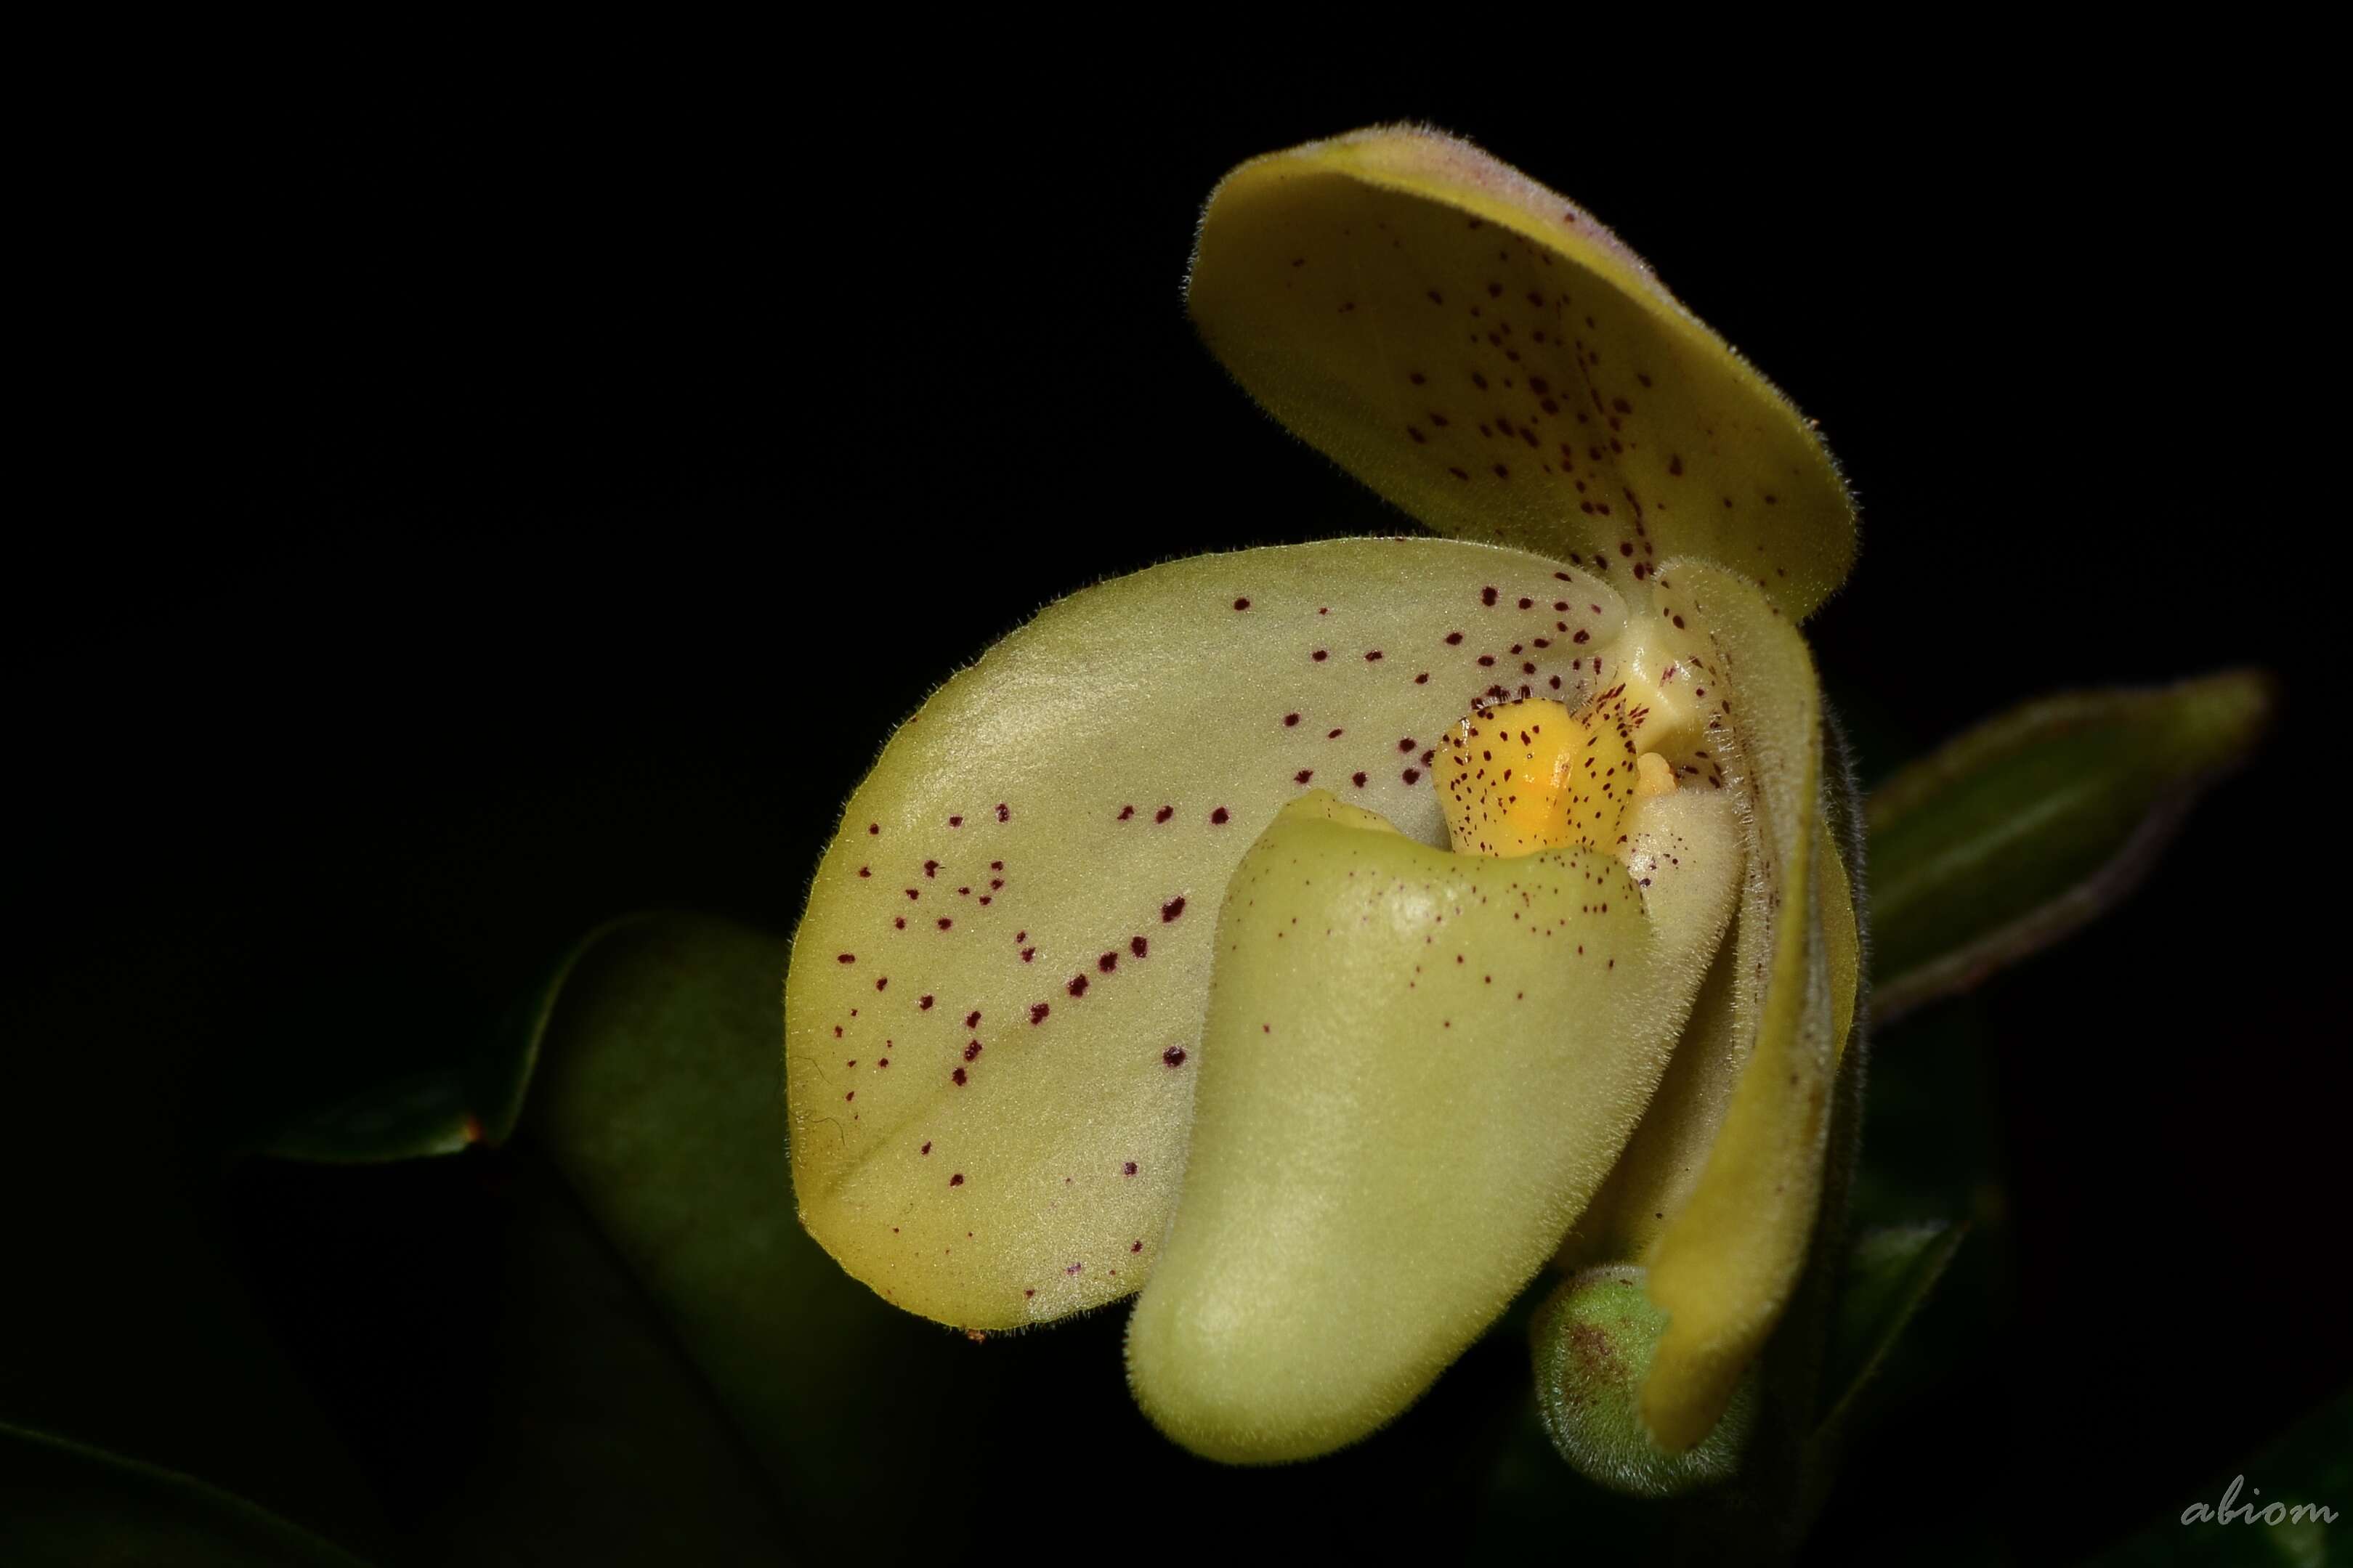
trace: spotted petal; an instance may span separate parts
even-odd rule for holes
[[[1587,574],[1512,550],[1427,539],[1337,542],[1184,560],[1101,585],[1056,605],[942,688],[898,733],[857,793],[817,876],[786,983],[787,1077],[795,1183],[805,1224],[850,1272],[909,1310],[968,1328],[1009,1327],[1103,1303],[1139,1288],[1155,1260],[1180,1171],[1209,981],[1211,926],[1235,865],[1284,803],[1315,787],[1379,812],[1411,839],[1447,842],[1429,766],[1449,725],[1482,695],[1539,693],[1577,704],[1593,678],[1591,653],[1623,626],[1620,597]]]
[[[1287,426],[1438,532],[1536,549],[1625,583],[1676,553],[1704,557],[1753,581],[1788,616],[1803,618],[1844,579],[1855,552],[1853,510],[1828,452],[1790,404],[1661,285],[1647,265],[1578,207],[1464,142],[1420,128],[1374,129],[1250,160],[1225,177],[1205,211],[1188,286],[1189,306],[1206,341],[1243,385]]]
[[[1638,802],[1625,818],[1634,870],[1611,851],[1577,846],[1509,858],[1445,853],[1402,838],[1373,816],[1312,796],[1286,808],[1237,871],[1222,911],[1188,1164],[1166,1250],[1131,1321],[1130,1377],[1143,1408],[1171,1436],[1206,1457],[1250,1462],[1311,1458],[1364,1436],[1405,1408],[1510,1303],[1600,1183],[1655,1086],[1733,906],[1743,853],[1732,797],[1694,786]]]

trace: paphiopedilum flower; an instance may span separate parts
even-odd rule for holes
[[[1407,1407],[1551,1259],[1630,1265],[1664,1323],[1638,1403],[1651,1441],[1672,1455],[1708,1436],[1791,1298],[1819,1206],[1832,1080],[1854,1006],[1858,942],[1847,873],[1825,822],[1821,701],[1799,622],[1842,581],[1855,550],[1852,505],[1810,424],[1583,210],[1458,140],[1401,128],[1367,132],[1250,162],[1222,182],[1205,211],[1187,296],[1207,343],[1274,416],[1442,537],[1340,541],[1186,559],[1096,586],[1053,605],[945,683],[898,732],[849,803],[797,938],[786,995],[792,1161],[803,1221],[844,1268],[905,1310],[976,1331],[1038,1324],[1139,1292],[1127,1349],[1134,1392],[1161,1428],[1198,1453],[1239,1461],[1307,1458],[1358,1438]]]

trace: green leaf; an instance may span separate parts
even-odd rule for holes
[[[1979,726],[1899,773],[1872,795],[1868,807],[1874,1015],[1883,1021],[1941,995],[1957,992],[2072,932],[2129,893],[2168,840],[2200,792],[2240,763],[2256,742],[2274,705],[2273,682],[2260,672],[2232,671],[2158,689],[2074,692],[2041,700]]]
[[[352,1090],[285,1116],[256,1143],[256,1152],[283,1158],[325,1163],[366,1163],[453,1153],[481,1143],[497,1148],[513,1135],[552,1013],[577,962],[610,934],[644,915],[634,915],[597,927],[565,949],[534,984],[478,1036],[474,1047],[448,1060],[418,1059],[403,1070],[364,1078]]]
[[[783,940],[716,920],[671,915],[618,923],[580,958],[553,1011],[521,1132],[558,1171],[786,1495],[812,1504],[832,1496],[861,1496],[858,1467],[878,1461],[871,1447],[838,1429],[905,1321],[885,1311],[815,1246],[797,1220],[786,1150],[781,1077]]]
[[[283,1564],[292,1568],[357,1568],[360,1560],[247,1500],[185,1475],[45,1433],[0,1422],[0,1559],[14,1563],[168,1563],[200,1568]]]
[[[480,1375],[464,1388],[470,1410],[450,1413],[447,1440],[468,1453],[427,1516],[406,1521],[404,1544],[416,1562],[462,1563],[686,1561],[712,1564],[785,1561],[793,1543],[776,1477],[747,1450],[734,1421],[674,1331],[674,1304],[648,1293],[543,1149],[526,1142],[479,1165],[496,1173],[470,1205],[487,1208],[500,1240],[487,1277],[465,1279],[480,1308]]]
[[[1840,1423],[1947,1265],[1967,1231],[1967,1226],[1930,1223],[1867,1230],[1854,1238],[1834,1312],[1824,1373],[1824,1426]]]

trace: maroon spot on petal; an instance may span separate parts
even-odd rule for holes
[[[937,920],[937,929],[944,931],[950,930],[954,922],[951,917],[942,917]]]
[[[959,1186],[965,1184],[965,1176],[960,1173],[952,1174],[949,1183],[950,1187]]]
[[[1250,606],[1250,600],[1246,597],[1238,597],[1233,603],[1233,608],[1237,611],[1247,611]]]
[[[1099,971],[1108,973],[1115,971],[1118,961],[1117,951],[1107,951],[1100,956],[1097,962]]]
[[[1415,768],[1407,768],[1402,774],[1403,782],[1409,785],[1415,784],[1421,775],[1419,770]]]
[[[984,1049],[982,1043],[976,1039],[969,1042],[963,1051],[963,1059],[967,1062],[975,1061]]]
[[[947,820],[947,826],[953,828],[960,828],[963,819],[962,816],[952,816]]]
[[[1328,657],[1328,650],[1319,648],[1313,651],[1312,659],[1316,662],[1324,662]]]
[[[871,878],[871,867],[861,866],[859,869],[858,874],[861,879]]]
[[[850,964],[856,962],[855,955],[849,952],[843,952],[838,955],[838,963],[844,964]]]
[[[967,1014],[965,1022],[965,1026],[968,1029],[976,1028],[982,1018],[982,1012],[976,1009]]]
[[[1032,1005],[1029,1014],[1029,1022],[1033,1026],[1042,1023],[1050,1014],[1050,1009],[1048,1004],[1042,1002]]]
[[[1297,712],[1292,712],[1285,716],[1282,722],[1285,727],[1294,727],[1300,722],[1301,715]]]
[[[930,1010],[934,1005],[935,998],[930,994],[924,994],[919,998],[919,1010]]]
[[[1116,819],[1120,821],[1127,821],[1133,817],[1135,808],[1130,804],[1123,806]]]
[[[1493,585],[1482,588],[1481,596],[1482,605],[1492,607],[1498,602],[1498,591]]]
[[[965,1086],[968,1080],[966,1070],[963,1067],[958,1067],[952,1072],[952,1081],[958,1087]]]
[[[1172,818],[1174,814],[1173,805],[1165,805],[1155,814],[1154,821],[1157,824],[1165,824]]]
[[[1166,1066],[1172,1068],[1179,1068],[1187,1061],[1187,1053],[1180,1047],[1170,1047],[1163,1052],[1162,1059]]]
[[[878,977],[875,983],[875,989],[879,992],[885,990],[889,983],[887,977]]]
[[[926,860],[923,864],[924,875],[928,878],[935,878],[939,864],[936,860]]]
[[[1314,769],[1301,769],[1294,775],[1294,783],[1303,785],[1310,782],[1314,775]]]
[[[1082,996],[1086,992],[1090,984],[1089,978],[1082,973],[1072,977],[1066,987],[1069,994],[1074,998]]]
[[[1160,911],[1163,923],[1172,922],[1182,915],[1186,907],[1186,898],[1179,896],[1164,904]]]
[[[1227,808],[1220,806],[1214,809],[1210,816],[1209,820],[1213,826],[1224,826],[1229,819],[1229,814]]]
[[[1131,1249],[1131,1253],[1140,1253],[1142,1246],[1141,1240],[1137,1239],[1132,1243]]]
[[[922,1145],[920,1152],[923,1155],[926,1156],[932,1152],[933,1143],[927,1141]]]
[[[1366,782],[1367,774],[1362,771],[1352,774],[1352,781],[1355,786],[1360,789],[1364,787]]]
[[[1413,738],[1409,736],[1401,738],[1398,744],[1398,749],[1402,752],[1411,752],[1415,748],[1416,743]]]
[[[1378,649],[1368,650],[1364,657],[1367,662],[1379,662],[1384,657],[1383,651]]]
[[[870,823],[868,832],[871,835],[879,835],[880,830],[878,823]]]
[[[1132,937],[1129,946],[1132,956],[1140,959],[1146,957],[1148,953],[1148,943],[1145,936],[1138,935]]]
[[[1001,823],[1007,822],[1009,818],[1009,809],[1008,805],[1000,802],[996,808],[997,819]]]
[[[1138,1167],[1135,1162],[1131,1161],[1124,1163],[1123,1170],[1123,1174],[1132,1176],[1137,1173]]]

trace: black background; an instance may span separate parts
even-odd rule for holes
[[[1923,1322],[1926,1358],[1852,1465],[1815,1542],[1822,1560],[1869,1560],[1931,1528],[2060,1562],[2163,1512],[2353,1373],[2341,1251],[2345,1064],[2330,611],[2336,514],[2317,485],[2293,367],[2312,326],[2296,128],[2263,108],[2010,78],[1946,96],[1559,96],[1536,106],[1489,91],[1300,90],[1272,74],[1174,89],[907,77],[829,113],[615,76],[553,90],[222,98],[147,140],[121,174],[58,240],[90,291],[50,313],[73,342],[36,429],[99,433],[81,493],[8,583],[16,826],[5,997],[16,1261],[5,1408],[98,1437],[153,1426],[191,1358],[220,1391],[268,1381],[158,1299],[220,1233],[263,1321],[283,1323],[302,1260],[253,1244],[255,1217],[327,1202],[465,1270],[483,1237],[413,1236],[394,1216],[438,1177],[382,1173],[320,1198],[217,1177],[207,1133],[306,1055],[488,1011],[570,937],[616,911],[681,904],[788,930],[839,802],[927,688],[1044,602],[1107,575],[1201,549],[1399,529],[1404,521],[1260,415],[1190,338],[1178,290],[1197,205],[1223,169],[1250,153],[1385,118],[1430,118],[1586,204],[1822,425],[1864,507],[1861,567],[1809,630],[1870,778],[1966,724],[2042,690],[2263,664],[2285,679],[2284,713],[2252,767],[2213,794],[2131,907],[1879,1049],[1996,1111],[1964,1179],[1988,1260]],[[364,1346],[459,1332],[395,1297],[354,1306],[288,1371],[364,1454],[450,1438],[448,1411],[345,1400]],[[414,1463],[388,1483],[394,1520],[448,1476]]]

